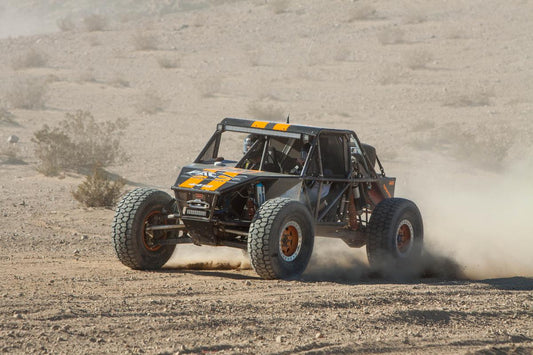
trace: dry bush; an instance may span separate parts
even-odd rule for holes
[[[340,61],[354,61],[354,52],[348,48],[344,47],[343,47],[338,50],[334,57],[335,60]]]
[[[78,111],[74,113],[67,113],[57,127],[51,128],[45,124],[42,129],[35,132],[32,141],[35,145],[35,153],[40,162],[38,170],[47,176],[56,175],[60,172],[66,170],[80,171],[95,166],[107,166],[121,160],[126,159],[126,155],[120,145],[120,139],[127,125],[125,120],[118,119],[114,122],[109,121],[97,123],[91,113],[86,111]]]
[[[409,52],[404,55],[404,62],[407,67],[414,70],[418,69],[422,69],[426,68],[428,63],[433,60],[433,55],[426,50],[420,49]]]
[[[284,13],[286,12],[289,6],[289,1],[287,0],[272,0],[268,2],[268,4],[270,8],[275,14],[279,14]]]
[[[158,47],[158,38],[153,34],[140,32],[136,32],[132,37],[132,42],[136,50],[156,50]]]
[[[435,128],[435,123],[433,120],[429,119],[423,119],[418,121],[412,126],[411,130],[415,132],[422,132],[431,130]]]
[[[248,52],[248,53],[250,64],[250,65],[254,67],[263,65],[263,59],[262,61],[263,55],[262,51],[258,50],[252,50]]]
[[[286,119],[285,113],[283,108],[276,107],[272,104],[268,104],[254,103],[249,105],[248,111],[253,118],[258,119],[270,121],[282,121]]]
[[[396,27],[388,27],[378,32],[377,37],[379,42],[384,45],[388,45],[395,44],[404,43],[404,36],[405,32],[401,29]]]
[[[451,28],[453,29],[448,30],[445,36],[448,39],[463,39],[468,38],[467,32],[463,29],[459,28]]]
[[[15,58],[12,62],[12,69],[19,70],[29,68],[33,68],[44,67],[47,63],[47,59],[46,55],[38,51],[34,48],[31,48],[26,51]]]
[[[450,92],[446,92],[443,103],[444,106],[457,107],[467,107],[486,106],[490,105],[490,98],[494,96],[493,91],[485,88],[474,88],[469,90],[465,88],[465,91],[461,92],[454,91]]]
[[[119,74],[115,74],[113,78],[110,80],[109,80],[108,84],[114,87],[120,88],[129,87],[130,85],[130,83],[120,75]]]
[[[15,116],[8,110],[4,107],[1,107],[0,105],[0,124],[5,124],[16,125]]]
[[[404,19],[403,23],[410,24],[418,24],[426,21],[427,20],[427,16],[426,15],[421,9],[413,7],[408,7],[405,12]]]
[[[151,91],[147,91],[136,99],[136,109],[138,113],[151,115],[164,110],[166,104],[162,98],[155,92]]]
[[[13,83],[6,93],[5,98],[12,108],[21,109],[31,109],[36,110],[45,108],[45,104],[48,87],[46,83],[41,80],[30,78],[20,78],[13,82]]]
[[[371,5],[359,4],[354,7],[355,8],[350,9],[349,14],[348,22],[361,21],[375,19],[377,18],[376,8]]]
[[[210,98],[215,97],[220,93],[222,86],[222,82],[220,78],[207,78],[202,81],[198,82],[198,88],[203,98]]]
[[[11,165],[20,164],[26,164],[23,160],[19,155],[20,153],[20,149],[18,145],[12,144],[8,144],[8,145],[1,149],[0,150],[0,158],[3,164],[13,164]]]
[[[76,29],[75,25],[71,17],[62,17],[57,20],[56,23],[58,27],[62,32],[66,32],[73,31]]]
[[[405,69],[398,65],[393,66],[385,66],[379,76],[377,80],[381,85],[390,85],[397,84],[401,83],[402,79],[406,78],[409,74],[405,72]]]
[[[91,14],[84,17],[83,16],[82,22],[84,26],[85,29],[90,32],[98,31],[102,31],[106,29],[108,25],[108,20],[105,16],[96,14]]]
[[[180,66],[180,60],[177,58],[162,57],[158,57],[157,60],[158,63],[161,68],[163,68],[167,69],[176,68]]]
[[[93,47],[98,46],[102,44],[99,37],[96,35],[92,36],[89,36],[87,39],[89,45]]]
[[[92,174],[87,176],[85,179],[72,194],[75,199],[87,207],[112,207],[116,205],[121,194],[121,190],[125,185],[124,179],[112,180],[106,172],[102,168],[95,166]]]
[[[90,82],[97,82],[95,74],[93,68],[87,68],[87,69],[79,71],[77,75],[76,81],[79,83]]]
[[[208,20],[206,16],[203,14],[197,14],[193,22],[193,26],[196,27],[201,27],[205,26]]]

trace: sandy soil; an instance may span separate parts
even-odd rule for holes
[[[131,0],[82,2],[68,1],[4,0],[0,6],[0,320],[0,351],[11,353],[424,353],[532,354],[533,350],[533,226],[529,221],[533,206],[533,86],[533,4],[530,0],[506,2],[488,0],[432,2],[388,1],[170,1],[136,2]],[[219,120],[225,116],[283,120],[290,112],[291,122],[354,129],[363,141],[375,145],[389,175],[398,177],[397,194],[417,202],[424,217],[428,255],[417,280],[382,279],[369,272],[363,250],[351,250],[339,242],[318,240],[309,268],[300,281],[263,281],[256,276],[239,250],[181,246],[162,272],[140,272],[127,269],[116,260],[109,240],[113,210],[82,208],[70,193],[84,178],[69,170],[59,177],[45,177],[36,170],[38,163],[31,138],[44,123],[54,127],[69,112],[88,109],[99,122],[123,117],[130,123],[121,140],[131,159],[107,169],[131,182],[127,187],[155,186],[168,191],[180,170],[196,156]],[[42,108],[20,109],[11,97],[19,81],[46,82]],[[30,53],[42,55],[43,61],[24,64]],[[100,30],[95,29],[93,13],[105,20]],[[15,145],[5,142],[11,134],[21,138]]]

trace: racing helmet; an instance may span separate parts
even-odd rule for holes
[[[246,154],[250,148],[257,140],[257,136],[252,134],[248,134],[244,140],[243,145],[243,154]]]

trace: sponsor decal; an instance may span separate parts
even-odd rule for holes
[[[245,170],[240,171],[238,170],[229,170],[207,169],[202,170],[194,170],[187,173],[190,177],[179,185],[179,187],[188,188],[192,188],[199,189],[207,191],[214,191],[216,190],[231,180],[236,181],[240,180],[238,176],[242,174]]]

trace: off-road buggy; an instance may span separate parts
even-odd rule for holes
[[[408,200],[394,197],[395,178],[387,177],[373,147],[361,143],[354,131],[306,126],[283,123],[227,118],[219,123],[215,132],[193,164],[184,167],[172,188],[174,197],[164,192],[149,188],[138,188],[126,194],[118,205],[112,227],[112,239],[117,256],[123,264],[134,269],[159,269],[169,260],[177,244],[192,243],[197,245],[226,246],[247,250],[254,270],[265,279],[296,278],[303,273],[311,257],[315,236],[340,238],[350,247],[365,247],[371,267],[378,269],[387,267],[402,268],[415,260],[421,253],[423,237],[422,218],[416,205]]]

